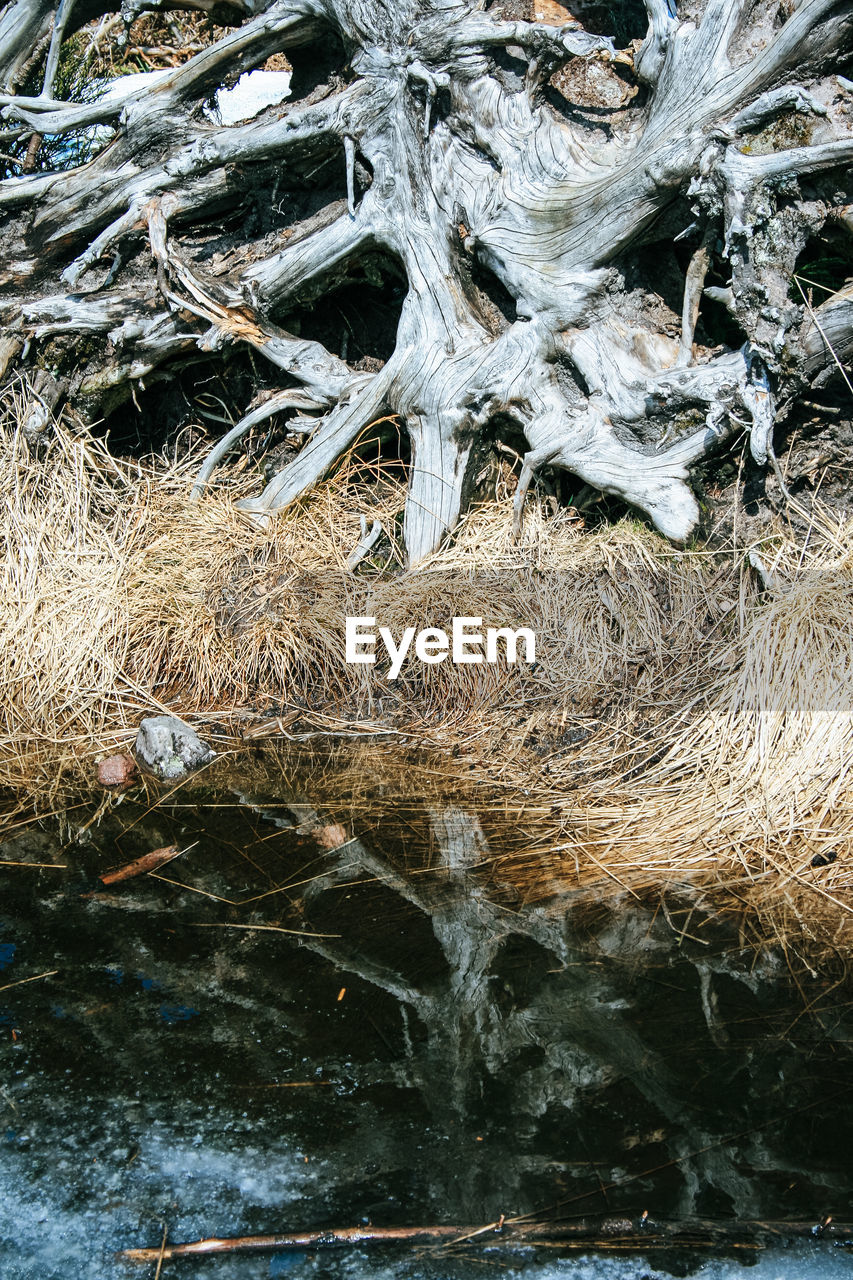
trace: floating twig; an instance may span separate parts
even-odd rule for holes
[[[58,974],[59,970],[53,971],[48,971],[26,978],[17,980],[0,987],[0,992],[4,992],[13,988]]]
[[[163,1233],[154,1280],[160,1280],[162,1268],[166,1247],[168,1228],[164,1223]]]
[[[262,1083],[238,1086],[242,1090],[275,1089],[286,1088],[319,1087],[331,1087],[338,1082],[331,1080],[310,1080],[308,1081],[298,1081]]]
[[[300,719],[303,714],[301,709],[288,711],[285,715],[265,720],[250,726],[242,733],[243,742],[257,740],[282,735]]]
[[[317,938],[341,938],[341,934],[316,933],[273,925],[251,924],[244,924],[225,922],[195,922],[192,927],[205,928],[220,928],[259,931],[272,931],[300,937]]]
[[[100,877],[101,882],[106,886],[148,873],[170,862],[196,845],[198,841],[183,849],[179,849],[175,844],[156,849],[125,865]]]
[[[67,869],[68,864],[47,863],[18,861],[12,860],[0,860],[0,866],[11,867],[46,868],[50,868]]]
[[[485,1238],[493,1245],[495,1235],[508,1244],[519,1242],[611,1251],[634,1251],[673,1246],[706,1249],[725,1247],[760,1249],[771,1243],[797,1238],[829,1242],[836,1246],[853,1247],[853,1224],[836,1224],[830,1217],[819,1221],[685,1221],[653,1221],[645,1211],[636,1218],[614,1216],[555,1223],[539,1223],[514,1226],[501,1219],[482,1227],[449,1225],[381,1227],[367,1226],[226,1238],[214,1237],[165,1247],[163,1259],[245,1252],[271,1252],[280,1250],[390,1243],[427,1244],[459,1244]],[[158,1261],[163,1246],[126,1250],[119,1254],[122,1261],[144,1263]]]

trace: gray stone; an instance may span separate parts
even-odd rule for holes
[[[215,752],[204,743],[192,728],[173,716],[162,715],[143,719],[138,732],[134,750],[139,762],[163,779],[176,779],[214,759]]]

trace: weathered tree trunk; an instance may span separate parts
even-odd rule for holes
[[[806,242],[831,217],[850,227],[853,85],[840,74],[853,47],[852,0],[674,2],[647,0],[648,33],[625,51],[566,16],[565,25],[504,19],[472,0],[238,0],[228,10],[239,26],[161,80],[104,103],[55,102],[48,67],[41,96],[17,94],[23,55],[50,27],[50,4],[17,0],[0,12],[0,73],[7,152],[34,135],[71,136],[97,122],[116,129],[95,159],[67,172],[11,176],[0,183],[6,263],[0,278],[8,326],[37,341],[60,332],[105,338],[100,377],[72,379],[71,396],[136,383],[159,365],[232,342],[247,343],[282,371],[282,395],[246,415],[245,426],[281,409],[296,409],[305,441],[296,457],[244,508],[263,519],[309,490],[377,416],[399,414],[413,450],[404,534],[411,562],[425,558],[456,525],[494,424],[509,421],[528,441],[515,511],[539,467],[558,467],[642,509],[669,538],[685,539],[699,518],[688,469],[734,430],[747,429],[756,462],[771,460],[775,405],[847,359],[853,347],[849,286],[811,307],[792,287],[796,261]],[[275,323],[299,297],[317,296],[377,252],[399,263],[407,283],[393,354],[378,372],[359,372],[315,341],[297,338]],[[347,202],[250,248],[240,269],[213,277],[201,263],[194,237],[240,203],[247,174],[273,188],[278,173],[303,174],[337,147],[347,177]],[[331,33],[340,38],[350,63],[344,76],[302,99],[230,128],[209,122],[199,108],[218,87],[269,58]],[[650,290],[637,287],[631,270],[644,245],[691,245],[679,330]],[[743,333],[742,346],[710,348],[694,341],[709,270],[726,280],[707,295],[726,304]],[[552,74],[568,63],[570,85],[581,61],[596,67],[617,106],[553,105]],[[515,318],[504,316],[482,287],[491,272],[515,304]],[[70,33],[77,13],[63,0],[52,21]]]

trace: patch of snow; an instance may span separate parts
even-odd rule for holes
[[[123,99],[131,93],[148,89],[153,87],[158,83],[174,73],[172,69],[132,73],[103,82],[99,87],[103,90],[99,95],[99,101],[113,101],[117,99]]]
[[[268,107],[284,101],[290,94],[291,71],[265,71],[255,70],[243,74],[232,88],[221,88],[216,91],[214,102],[205,109],[205,116],[216,123],[227,126],[253,118]],[[132,73],[101,83],[100,101],[123,100],[128,96],[154,87],[175,73],[173,68],[155,71]]]
[[[226,126],[253,118],[267,108],[283,101],[290,95],[291,72],[287,71],[252,71],[243,74],[231,89],[219,89],[216,94],[214,107],[206,112],[208,117]]]

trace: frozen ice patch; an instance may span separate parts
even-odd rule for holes
[[[317,1196],[329,1171],[304,1165],[300,1153],[273,1139],[257,1146],[236,1135],[234,1151],[223,1148],[219,1113],[198,1117],[190,1133],[178,1120],[148,1115],[141,1141],[120,1100],[84,1102],[70,1094],[52,1098],[51,1115],[38,1116],[28,1149],[19,1151],[17,1141],[0,1142],[0,1275],[3,1280],[66,1280],[70,1276],[85,1276],[87,1280],[116,1280],[126,1272],[116,1264],[115,1252],[160,1240],[160,1222],[166,1217],[172,1241],[194,1239],[211,1233],[246,1234],[246,1212],[261,1213],[275,1226],[300,1219],[300,1204]],[[265,1272],[255,1257],[233,1274],[251,1280]],[[215,1280],[231,1279],[231,1271],[218,1266]],[[70,1149],[66,1158],[57,1158],[58,1145]],[[202,1266],[196,1280],[207,1274]],[[74,1134],[64,1132],[74,1124]]]
[[[257,1207],[274,1209],[291,1202],[307,1189],[313,1189],[313,1173],[307,1173],[294,1155],[282,1149],[265,1149],[242,1146],[238,1151],[228,1151],[214,1145],[209,1134],[204,1135],[202,1147],[193,1140],[188,1144],[178,1140],[173,1132],[149,1136],[142,1146],[139,1164],[155,1176],[157,1183],[179,1197],[188,1180],[205,1188],[201,1196],[202,1201],[212,1203],[224,1196],[247,1200]]]
[[[850,1280],[850,1256],[843,1250],[825,1251],[799,1247],[786,1250],[774,1250],[761,1254],[745,1268],[743,1262],[726,1259],[709,1260],[688,1271],[679,1268],[676,1272],[651,1262],[639,1255],[618,1257],[589,1255],[515,1266],[475,1259],[469,1265],[459,1262],[445,1272],[431,1264],[419,1265],[416,1258],[385,1265],[373,1254],[363,1251],[353,1251],[336,1266],[333,1254],[317,1251],[306,1265],[304,1255],[297,1255],[302,1263],[298,1276],[314,1275],[335,1280],[501,1280],[675,1280],[675,1275],[696,1280]],[[277,1277],[294,1273],[286,1266],[286,1254],[278,1253],[270,1259],[269,1277]]]

